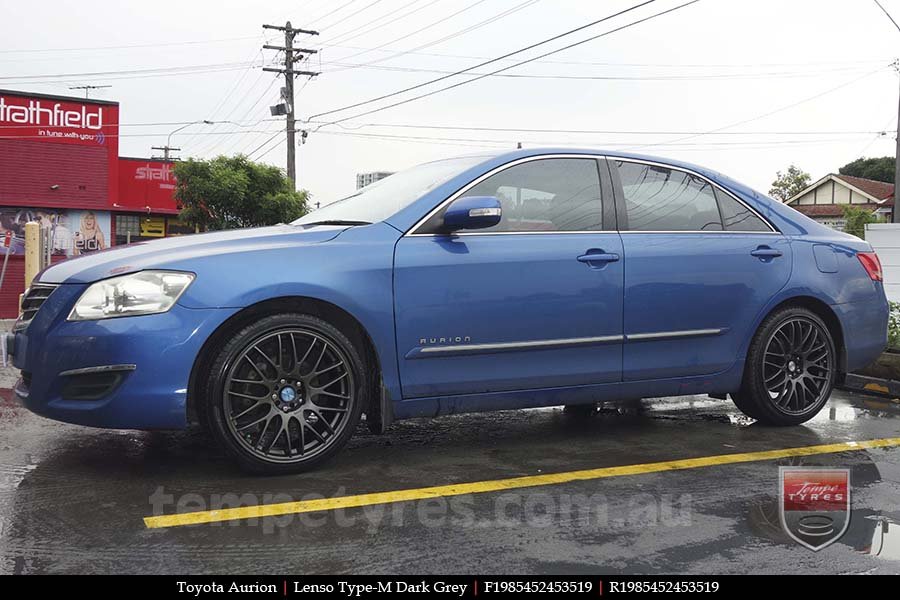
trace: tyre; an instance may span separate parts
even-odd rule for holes
[[[741,390],[732,396],[737,407],[747,415],[765,424],[780,426],[796,425],[807,421],[816,415],[824,406],[831,394],[836,378],[836,352],[832,335],[823,321],[813,312],[801,307],[789,307],[777,311],[766,318],[757,331],[749,347]]]
[[[243,328],[228,339],[213,361],[203,390],[205,421],[213,437],[246,469],[256,473],[279,474],[303,472],[325,462],[343,447],[355,431],[367,398],[364,364],[356,347],[342,332],[329,323],[311,315],[284,313],[265,317]]]

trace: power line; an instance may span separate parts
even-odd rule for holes
[[[408,50],[399,51],[387,56],[361,64],[368,65],[380,63],[420,50],[437,45],[465,34],[499,20],[534,4],[540,0],[528,0],[512,7],[481,21],[438,39],[431,41]],[[399,41],[417,35],[426,29],[441,24],[446,20],[470,9],[484,1],[480,0],[450,15],[444,19],[437,21],[394,40],[377,46],[376,49],[380,49]],[[344,58],[344,60],[365,54],[368,52],[360,52]],[[343,70],[356,67],[349,67]]]
[[[841,61],[822,61],[779,63],[630,63],[600,61],[550,60],[539,60],[534,62],[545,64],[576,65],[582,66],[587,65],[621,67],[695,68],[721,68],[725,69],[744,68],[794,67],[883,63],[893,59],[888,57],[876,59],[864,59]],[[429,52],[406,51],[407,54],[412,54],[431,57],[467,60],[487,60],[491,58],[485,56],[452,54]],[[366,50],[382,52],[391,52],[387,50],[339,44],[323,44],[323,46],[356,50]],[[348,56],[338,60],[347,60]]]
[[[17,80],[54,79],[72,77],[92,77],[113,76],[127,74],[139,75],[150,74],[170,73],[186,71],[195,71],[201,69],[244,68],[261,65],[257,62],[233,62],[231,63],[218,63],[201,65],[162,67],[158,67],[143,69],[137,69],[110,71],[54,74],[28,75],[6,76],[0,77],[0,81]]]
[[[248,66],[241,74],[234,85],[230,87],[228,91],[222,95],[219,101],[209,114],[209,119],[214,120],[218,115],[220,110],[224,107],[231,95],[239,89],[249,73],[253,70],[253,66]],[[251,64],[256,56],[259,55],[260,59],[264,58],[261,49],[255,49],[251,57]],[[191,134],[189,138],[182,143],[186,146],[190,144],[196,139],[196,132]],[[213,129],[218,128],[219,124],[214,124]]]
[[[411,51],[416,51],[428,48],[456,38],[475,30],[488,25],[526,8],[538,2],[540,0],[526,0],[526,1],[512,7],[500,13],[460,30],[437,39],[415,47],[409,50],[400,51],[391,55],[363,63],[363,65],[372,65],[384,62],[407,54]]]
[[[657,0],[646,0],[641,3],[576,28],[551,37],[503,55],[441,77],[437,78],[384,95],[334,109],[311,115],[310,120],[323,116],[347,110],[382,100],[427,86],[502,60],[564,37],[593,26],[652,3]]]
[[[893,24],[898,31],[900,31],[900,26],[897,22],[878,0],[873,0],[876,4],[884,13],[887,17]]]
[[[699,133],[707,133],[702,131],[678,131],[618,130],[533,128],[503,127],[455,126],[445,125],[423,124],[373,123],[363,123],[353,127],[339,125],[342,129],[355,131],[367,127],[384,127],[435,130],[472,131],[522,133],[555,133],[601,135],[685,135]],[[771,130],[767,131],[739,132],[730,131],[726,132],[715,132],[710,135],[843,135],[880,134],[884,131],[872,131],[866,130],[852,131],[842,130],[806,131],[792,130],[778,131]]]
[[[239,37],[223,38],[207,40],[191,40],[172,42],[162,42],[138,44],[106,46],[84,47],[56,48],[44,48],[4,50],[0,50],[0,54],[25,53],[75,52],[80,51],[111,50],[117,50],[133,48],[149,48],[188,45],[197,45],[218,43],[251,39],[255,39],[256,35]]]
[[[330,16],[338,12],[349,5],[353,4],[358,0],[349,0],[347,3],[341,4],[335,8],[319,16],[312,18],[310,22],[311,25],[317,23],[321,20]]]
[[[266,145],[285,131],[279,130],[274,133],[271,137],[267,138],[264,142],[260,144],[255,148],[246,154],[246,156],[250,157],[261,148]]]
[[[806,103],[824,96],[851,85],[876,73],[884,71],[886,67],[882,67],[858,77],[842,83],[832,88],[770,111],[717,128],[704,132],[689,135],[672,141],[681,141],[715,133],[762,119]],[[636,146],[637,149],[646,146]]]
[[[329,124],[341,122],[356,118],[405,104],[469,84],[487,77],[569,49],[623,30],[673,12],[694,4],[701,0],[690,0],[687,2],[585,39],[545,53],[470,79],[447,86],[375,109],[370,110],[333,121]],[[595,24],[612,18],[651,3],[656,0],[648,0],[641,3],[592,23],[539,42],[521,50],[505,55],[503,58],[546,43]],[[413,87],[408,89],[413,89],[452,77],[448,75]],[[350,107],[344,107],[312,116],[321,116],[345,110]],[[484,63],[461,71],[457,74],[463,73],[488,63]],[[403,90],[379,98],[391,97],[409,90]],[[357,103],[355,107],[377,101],[373,99],[362,103]]]
[[[860,68],[847,67],[835,69],[828,69],[817,71],[793,71],[746,73],[728,73],[642,76],[538,74],[502,73],[495,74],[474,72],[467,73],[473,76],[484,75],[488,77],[494,77],[526,79],[573,80],[634,81],[692,81],[715,80],[756,79],[787,77],[793,78],[800,77],[813,77],[824,74],[853,71],[860,71]],[[321,65],[346,66],[397,72],[444,74],[451,75],[457,72],[445,70],[360,63],[325,62]],[[340,69],[329,73],[340,72]]]
[[[372,21],[363,24],[335,35],[326,42],[321,45],[324,47],[337,47],[336,44],[346,42],[355,39],[391,24],[399,20],[404,19],[440,1],[441,0],[431,0],[430,2],[388,21],[367,29],[365,28],[410,6],[423,0],[414,0]],[[360,29],[365,29],[364,31],[357,33]]]
[[[328,130],[320,133],[331,135],[340,135],[363,138],[402,141],[431,142],[458,142],[466,144],[487,144],[505,146],[511,146],[521,142],[537,145],[554,146],[572,146],[572,141],[562,141],[466,138],[427,136],[413,136],[382,134],[370,134]],[[845,138],[821,138],[801,140],[763,140],[740,142],[707,142],[658,144],[659,147],[669,147],[680,150],[684,147],[693,147],[700,149],[750,147],[765,147],[798,146],[825,143],[843,143],[854,140]],[[627,149],[628,143],[607,143],[600,144],[601,147]]]
[[[432,22],[404,35],[379,45],[373,49],[362,52],[361,51],[344,58],[353,58],[367,53],[374,50],[381,49],[408,38],[419,34],[431,28],[445,23],[446,21],[483,3],[488,0],[476,0],[476,1],[451,14],[436,21]]]
[[[368,9],[376,5],[383,0],[373,0],[372,2],[352,13],[340,19],[344,20],[349,20]],[[332,24],[321,26],[316,25],[321,29],[324,29],[332,25]]]

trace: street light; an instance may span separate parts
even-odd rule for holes
[[[170,158],[170,152],[180,150],[180,148],[173,148],[171,145],[171,139],[173,135],[193,125],[200,124],[212,125],[216,123],[211,120],[199,120],[187,123],[177,128],[168,134],[166,145],[163,147],[151,147],[155,150],[162,150],[164,154],[164,160],[168,161]]]
[[[192,125],[199,124],[213,125],[214,123],[213,121],[204,119],[188,123],[176,129],[168,134],[166,146],[170,146],[171,139],[174,134]]]

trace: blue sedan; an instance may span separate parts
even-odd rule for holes
[[[879,260],[867,242],[832,230],[714,171],[679,162],[615,152],[563,149],[534,149],[429,162],[392,176],[287,225],[203,234],[136,244],[63,262],[42,272],[27,293],[9,347],[22,374],[14,392],[30,410],[53,419],[96,427],[143,429],[183,428],[199,420],[242,466],[261,473],[297,472],[321,463],[341,450],[363,418],[370,429],[382,433],[393,420],[464,412],[559,405],[580,414],[603,401],[696,394],[732,399],[741,411],[767,425],[797,425],[819,413],[840,377],[873,361],[885,347],[888,313]]]

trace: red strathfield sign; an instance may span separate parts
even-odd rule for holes
[[[809,549],[817,551],[838,540],[848,529],[850,518],[850,488],[849,469],[839,469],[808,467],[781,467],[779,471],[780,487],[780,514],[782,525],[787,533],[796,541]]]
[[[118,106],[114,104],[72,101],[39,96],[29,97],[0,92],[0,138],[45,141],[52,141],[79,144],[105,145],[118,135]]]
[[[178,211],[174,198],[176,183],[173,165],[167,162],[125,158],[119,158],[119,195],[118,208],[146,212],[176,214]]]

